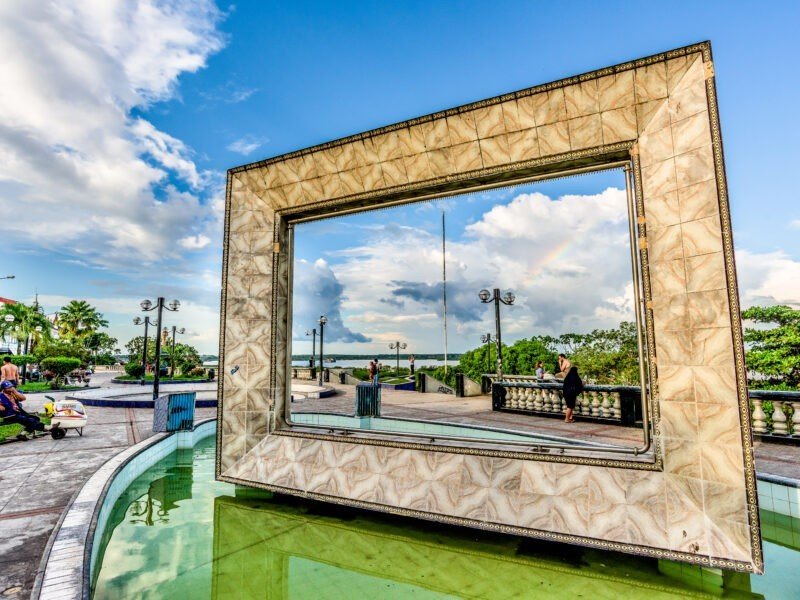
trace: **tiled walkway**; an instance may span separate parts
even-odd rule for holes
[[[39,564],[50,534],[70,500],[92,473],[111,457],[133,444],[152,435],[152,409],[88,408],[89,421],[82,437],[71,430],[63,440],[55,441],[47,436],[24,442],[7,443],[0,446],[0,598],[27,598],[30,594]],[[29,412],[39,411],[45,402],[42,394],[29,395],[26,406]],[[216,416],[216,408],[196,410],[196,419],[205,419]],[[65,394],[51,394],[58,399]]]

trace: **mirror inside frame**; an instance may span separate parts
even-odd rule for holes
[[[286,418],[291,426],[321,428],[327,433],[403,436],[409,440],[510,447],[516,450],[651,460],[649,402],[640,385],[648,372],[642,305],[642,270],[636,243],[636,210],[629,173],[624,167],[482,190],[290,224],[293,251],[291,349],[291,395]]]

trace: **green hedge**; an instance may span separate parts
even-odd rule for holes
[[[23,367],[23,365],[37,362],[35,356],[28,354],[24,354],[22,355],[5,355],[10,359],[13,364],[19,367]]]
[[[80,359],[71,357],[58,356],[60,357],[52,357],[43,359],[40,364],[42,369],[54,372],[57,375],[62,377],[81,366],[81,362]]]

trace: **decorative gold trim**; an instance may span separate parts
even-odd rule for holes
[[[752,555],[757,574],[763,572],[763,552],[761,536],[752,428],[750,414],[750,403],[747,386],[747,375],[744,352],[742,325],[736,273],[732,230],[721,131],[713,66],[709,48],[704,58],[707,64],[711,64],[711,76],[706,78],[706,87],[712,143],[715,176],[717,187],[728,295],[738,398],[748,517]]]
[[[336,443],[346,443],[427,451],[455,454],[527,460],[619,468],[648,471],[662,471],[663,467],[658,461],[643,460],[639,461],[615,459],[603,457],[599,458],[561,454],[555,452],[547,453],[526,452],[498,449],[497,446],[503,446],[502,442],[494,442],[490,440],[476,439],[475,447],[405,441],[398,439],[391,439],[391,433],[387,432],[383,435],[375,431],[364,432],[364,437],[356,436],[344,436],[300,429],[302,425],[294,425],[284,429],[276,429],[271,435],[318,440],[324,440]],[[422,438],[437,439],[432,436],[418,436]],[[596,453],[602,453],[603,449],[598,449]],[[574,451],[582,451],[577,446]],[[537,445],[532,443],[531,447]]]
[[[704,41],[677,49],[574,76],[527,88],[514,92],[467,104],[349,136],[317,145],[229,169],[231,174],[268,165],[357,141],[370,138],[441,118],[501,103],[513,99],[517,99],[595,79],[608,75],[619,73],[676,58],[700,52],[705,56],[710,53],[710,42]]]
[[[219,476],[221,469],[222,443],[223,401],[224,375],[223,367],[224,361],[226,322],[227,292],[231,207],[232,200],[231,195],[233,174],[229,172],[226,178],[225,212],[223,236],[223,252],[221,268],[222,270],[220,324],[219,333],[217,397],[218,401],[217,408],[217,422],[218,426],[216,440],[215,473]]]
[[[576,535],[508,525],[411,509],[300,490],[266,483],[240,479],[229,476],[218,476],[217,479],[224,482],[255,487],[273,492],[291,495],[334,504],[382,512],[400,516],[416,518],[436,522],[474,528],[512,535],[518,535],[550,541],[596,548],[600,550],[622,552],[630,554],[685,562],[697,565],[753,573],[753,567],[751,563],[709,556],[666,550],[648,546],[623,543]]]

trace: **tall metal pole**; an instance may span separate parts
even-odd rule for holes
[[[172,326],[172,334],[171,357],[171,377],[174,378],[175,376],[175,344],[176,330],[176,326]]]
[[[139,385],[144,385],[146,377],[146,367],[147,347],[148,331],[149,317],[145,317],[144,321],[145,327],[142,360],[143,364],[143,372],[141,381]]]
[[[399,373],[399,360],[400,346],[400,342],[397,342],[396,362],[396,375],[400,374]]]
[[[156,339],[155,357],[154,372],[153,401],[157,399],[159,391],[160,375],[161,336],[157,334]],[[160,296],[157,300],[158,314],[158,321],[156,325],[156,331],[159,332],[162,325],[162,319],[164,304],[164,298]]]
[[[325,323],[323,321],[321,316],[319,321],[320,329],[319,333],[320,337],[320,364],[319,379],[318,377],[320,387],[324,386],[323,385],[324,371],[324,365],[323,360],[324,356],[323,353],[324,331],[324,327]]]
[[[503,374],[502,369],[502,354],[501,337],[500,314],[500,291],[498,288],[494,288],[493,292],[494,296],[496,327],[496,333],[497,361],[497,371],[498,379],[502,379]]]
[[[445,374],[447,373],[448,365],[448,347],[447,324],[447,305],[446,282],[446,259],[445,212],[442,210],[442,258],[443,280],[443,306],[444,328],[444,362]]]
[[[315,366],[316,352],[316,337],[317,333],[316,328],[312,329],[312,349],[311,366],[312,370]]]

